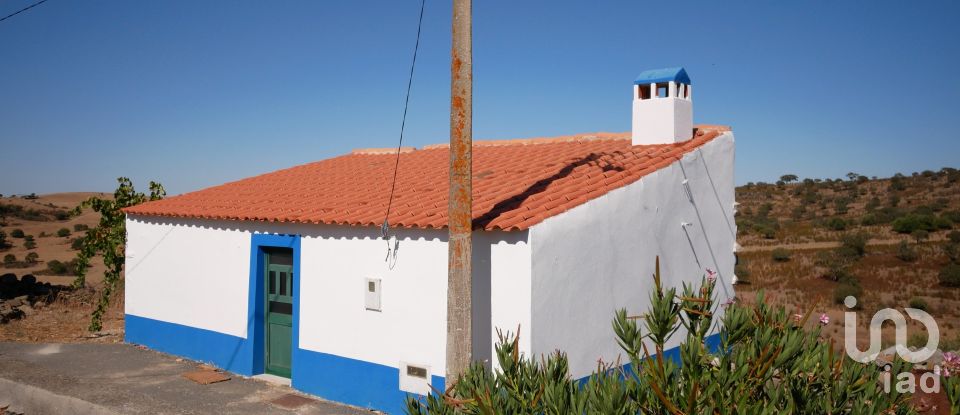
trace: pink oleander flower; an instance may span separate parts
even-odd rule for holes
[[[819,320],[820,324],[825,325],[829,324],[830,320],[829,316],[825,313],[820,315]]]
[[[736,301],[737,301],[735,297],[733,297],[722,303],[721,306],[725,308],[736,303]]]
[[[795,323],[799,324],[803,317],[803,315],[801,314],[793,314],[792,316],[794,320]]]
[[[710,283],[714,283],[716,281],[717,277],[717,272],[709,268],[706,268],[707,275],[707,279]]]
[[[944,377],[950,377],[953,372],[960,371],[960,356],[952,352],[946,352],[943,356],[943,364],[942,373]]]

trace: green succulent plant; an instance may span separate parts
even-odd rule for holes
[[[880,380],[882,369],[875,365],[857,363],[820,338],[820,327],[805,328],[810,312],[798,319],[781,308],[766,305],[760,292],[755,307],[731,302],[716,304],[713,279],[703,278],[699,286],[664,287],[661,282],[658,259],[648,313],[631,317],[623,308],[615,314],[612,326],[618,343],[630,360],[629,365],[601,364],[586,381],[571,378],[566,355],[559,351],[538,359],[519,354],[518,334],[498,332],[500,339],[495,352],[500,367],[493,372],[481,363],[475,363],[451,386],[424,398],[407,397],[408,414],[741,414],[914,414],[908,394],[884,391]],[[673,336],[685,335],[677,358],[664,357],[665,345]],[[944,379],[955,406],[960,389],[956,377]],[[712,352],[705,342],[711,333],[719,333],[719,346]],[[895,360],[891,369],[895,374],[909,369],[906,362]],[[722,307],[722,319],[716,317]]]

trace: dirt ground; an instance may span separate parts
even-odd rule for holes
[[[99,294],[97,290],[100,286],[105,268],[100,258],[93,258],[87,277],[89,288],[74,291],[64,289],[50,304],[42,301],[32,304],[33,312],[28,316],[0,325],[0,341],[37,342],[121,342],[123,337],[123,293],[122,286],[115,295],[110,308],[103,319],[103,329],[98,333],[89,332],[90,315]],[[71,249],[71,239],[83,236],[84,231],[75,231],[74,225],[81,224],[93,228],[99,223],[99,215],[88,209],[78,216],[65,220],[27,220],[11,216],[3,217],[3,225],[0,229],[7,234],[7,241],[14,246],[0,252],[0,257],[12,253],[21,263],[29,252],[36,252],[39,256],[39,262],[33,265],[8,267],[0,262],[0,274],[13,274],[18,278],[28,275],[34,275],[38,281],[66,287],[73,282],[74,276],[43,275],[49,261],[56,260],[66,262],[75,258],[77,251]],[[0,197],[0,203],[41,210],[71,210],[89,197],[111,197],[104,193],[78,192],[41,195],[36,199],[25,199],[18,197]],[[37,245],[34,249],[26,249],[24,245],[25,239],[10,236],[14,229],[20,229],[27,235],[33,235]],[[70,236],[59,238],[56,234],[61,227],[70,230]]]
[[[5,225],[0,227],[7,235],[7,240],[14,246],[4,251],[0,251],[0,256],[14,254],[22,262],[29,252],[36,252],[39,256],[39,262],[33,266],[10,268],[0,265],[0,274],[13,273],[19,275],[34,274],[40,282],[67,285],[73,281],[73,277],[41,275],[50,260],[65,262],[74,259],[77,252],[71,249],[71,239],[83,236],[83,231],[75,231],[74,226],[78,224],[95,227],[99,221],[99,214],[86,208],[81,215],[62,221],[34,221],[11,217],[5,219]],[[17,205],[41,210],[54,208],[69,210],[74,208],[89,197],[111,197],[110,193],[74,192],[41,195],[36,199],[23,199],[19,197],[0,197],[0,203]],[[101,261],[95,259],[91,263],[87,281],[94,284],[99,283],[105,269]],[[11,237],[11,232],[15,229],[21,229],[27,235],[33,235],[37,245],[36,249],[28,250],[24,247],[24,239]],[[55,236],[60,228],[67,228],[71,234],[66,237]],[[41,234],[49,235],[41,238]]]

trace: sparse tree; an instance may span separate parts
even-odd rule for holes
[[[921,243],[929,238],[929,232],[925,230],[921,229],[916,229],[918,230],[914,230],[911,234],[916,240],[917,244],[921,244]]]
[[[798,180],[798,176],[797,176],[793,174],[786,174],[782,176],[781,175],[780,180],[786,183],[790,183],[795,182]]]

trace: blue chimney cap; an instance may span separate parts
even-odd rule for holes
[[[676,67],[670,68],[649,70],[642,72],[636,79],[634,84],[638,85],[656,83],[675,82],[690,85],[692,84],[690,79],[684,68],[680,67]]]

